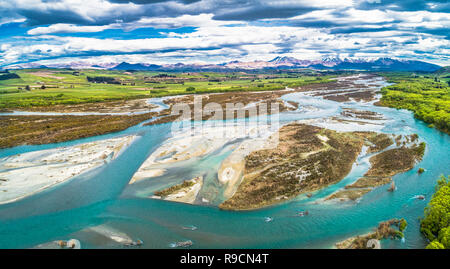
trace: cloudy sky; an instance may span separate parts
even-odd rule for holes
[[[277,0],[169,0],[0,0],[0,67],[26,63],[38,63],[42,64],[84,61],[98,63],[118,62],[125,61],[132,63],[219,63],[234,60],[248,61],[259,60],[269,60],[279,55],[292,56],[301,59],[320,59],[324,57],[358,58],[389,57],[422,60],[442,65],[450,65],[450,0],[425,1],[421,0]]]

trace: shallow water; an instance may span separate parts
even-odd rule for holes
[[[0,248],[26,248],[54,240],[76,238],[80,240],[83,248],[123,248],[120,244],[96,235],[89,228],[103,224],[123,233],[134,239],[143,239],[145,248],[170,248],[170,243],[188,240],[193,240],[193,248],[331,248],[337,242],[351,236],[368,232],[380,222],[396,217],[408,220],[404,242],[388,240],[382,242],[382,248],[423,248],[426,243],[419,231],[419,217],[423,215],[423,209],[433,194],[435,183],[440,174],[450,174],[449,149],[450,136],[428,127],[422,122],[414,119],[411,112],[380,107],[355,102],[339,103],[299,93],[288,93],[282,99],[300,102],[300,110],[279,114],[282,124],[301,119],[316,119],[338,115],[344,106],[374,111],[383,114],[387,119],[382,131],[387,133],[404,134],[417,133],[428,145],[423,159],[413,170],[394,176],[397,191],[393,193],[385,191],[390,186],[382,186],[365,195],[359,202],[331,203],[314,203],[322,198],[358,178],[368,170],[368,157],[361,156],[349,175],[340,182],[315,193],[311,200],[301,196],[290,202],[251,212],[235,212],[223,211],[214,206],[189,205],[145,198],[155,190],[204,174],[205,182],[201,195],[211,197],[211,203],[216,204],[221,201],[216,172],[221,162],[231,151],[232,144],[207,156],[182,162],[169,169],[165,175],[128,185],[129,180],[144,161],[170,135],[170,124],[147,126],[138,125],[121,132],[57,144],[18,147],[0,151],[0,157],[26,152],[77,144],[129,134],[139,134],[140,138],[115,159],[103,167],[78,176],[60,185],[16,202],[0,206]],[[378,79],[367,81],[358,79],[357,83],[383,86],[384,82]],[[297,211],[308,210],[310,215],[303,217],[295,216]],[[412,198],[419,194],[426,195],[424,201]],[[424,167],[426,172],[418,176],[417,167]],[[197,230],[183,229],[192,225],[196,226]],[[265,217],[273,217],[272,222],[266,222]]]

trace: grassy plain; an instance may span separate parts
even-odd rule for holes
[[[70,115],[58,116],[0,116],[0,149],[27,144],[43,144],[54,143],[72,140],[115,132],[123,130],[155,116],[157,113],[148,113],[131,116],[125,115],[104,115],[74,116]]]
[[[397,108],[406,109],[413,111],[416,118],[420,119],[430,124],[430,127],[434,127],[448,134],[450,133],[450,72],[443,68],[442,70],[434,73],[428,74],[400,73],[387,73],[383,74],[390,82],[396,84],[383,88],[381,91],[383,96],[380,101],[380,105]]]

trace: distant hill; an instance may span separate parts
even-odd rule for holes
[[[269,61],[271,63],[273,63],[279,66],[299,66],[303,67],[310,66],[313,62],[309,60],[300,60],[293,57],[281,57],[279,56]]]

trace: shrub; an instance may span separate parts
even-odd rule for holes
[[[407,221],[405,219],[401,219],[399,226],[399,227],[400,232],[402,232],[406,229],[407,225]]]

